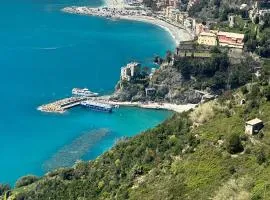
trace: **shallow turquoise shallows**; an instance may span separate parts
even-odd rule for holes
[[[77,155],[76,159],[92,159],[98,156],[113,145],[120,138],[126,136],[132,136],[146,129],[153,127],[170,116],[172,112],[148,110],[133,108],[120,108],[111,114],[94,112],[81,108],[75,108],[62,115],[40,113],[36,108],[40,105],[70,95],[72,87],[87,87],[94,91],[104,94],[112,92],[119,77],[120,67],[131,61],[139,61],[145,64],[150,64],[153,56],[157,54],[165,55],[166,49],[174,49],[174,43],[169,34],[160,28],[149,24],[127,21],[113,21],[101,18],[83,16],[67,14],[60,11],[64,6],[79,5],[87,5],[98,6],[101,2],[94,0],[90,1],[84,0],[2,0],[0,16],[0,84],[1,88],[0,109],[0,182],[6,182],[14,184],[17,178],[23,175],[30,174],[43,175],[46,171],[45,166],[49,163],[50,167],[59,166],[53,158],[59,158],[62,150],[64,156]],[[99,135],[95,130],[106,128],[106,134]],[[77,153],[74,147],[81,142],[83,146]],[[93,132],[93,138],[81,135]],[[80,137],[89,139],[89,141],[80,141]]]

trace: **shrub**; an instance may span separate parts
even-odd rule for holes
[[[240,137],[236,134],[230,134],[227,139],[226,148],[229,153],[233,154],[241,152],[244,150],[243,145],[241,143]]]
[[[245,153],[247,154],[251,154],[251,150],[248,146],[248,148],[246,148]]]
[[[270,86],[267,86],[263,91],[264,97],[266,97],[267,101],[270,101]]]
[[[241,87],[241,91],[243,95],[244,93],[244,95],[248,93],[249,92],[246,86],[242,86],[244,87]]]
[[[214,107],[214,103],[212,102],[207,102],[209,103],[202,104],[190,114],[190,117],[192,121],[198,123],[202,123],[206,122],[211,119],[215,115],[213,107]]]
[[[257,162],[260,166],[262,164],[266,161],[266,157],[264,151],[261,149],[257,155],[256,157],[257,161]]]
[[[2,195],[7,191],[11,189],[9,185],[7,184],[0,184],[0,197]]]
[[[234,166],[230,166],[229,169],[230,174],[234,174],[236,171],[235,167]]]
[[[17,188],[29,185],[37,181],[38,180],[40,179],[36,176],[32,175],[27,175],[29,176],[20,177],[22,178],[18,179],[15,185],[16,189]]]
[[[72,180],[74,177],[74,170],[69,168],[63,168],[59,174],[60,178],[64,180]]]

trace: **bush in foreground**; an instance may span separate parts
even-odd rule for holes
[[[240,139],[239,135],[235,134],[230,134],[227,139],[227,141],[226,148],[229,153],[234,154],[241,152],[244,150],[243,146]]]
[[[29,176],[25,176],[21,178],[18,180],[17,181],[15,185],[16,189],[17,188],[29,185],[39,180],[40,179],[36,176],[32,175],[27,175]]]
[[[7,184],[0,184],[0,197],[2,195],[7,191],[11,189],[9,185]]]

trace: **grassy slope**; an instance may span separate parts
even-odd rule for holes
[[[17,189],[13,193],[18,192],[17,198],[23,196],[27,199],[75,199],[117,199],[219,199],[270,199],[270,167],[268,163],[270,150],[270,140],[269,123],[265,124],[263,131],[264,135],[261,139],[255,135],[252,140],[244,136],[244,121],[254,117],[259,117],[265,122],[270,121],[270,103],[259,97],[259,107],[250,108],[249,101],[246,105],[240,106],[237,98],[231,96],[220,103],[210,104],[213,113],[205,117],[204,123],[198,127],[190,128],[192,124],[187,114],[177,115],[156,128],[148,131],[126,141],[122,141],[112,149],[94,161],[79,164],[73,169],[62,169],[51,173],[36,183],[24,188]],[[227,135],[234,133],[242,136],[242,142],[246,151],[235,155],[229,154],[226,150]],[[258,165],[257,158],[261,148],[265,153],[267,161]]]
[[[265,197],[264,199],[270,199],[270,168],[267,163],[260,165],[256,162],[257,152],[261,147],[269,155],[269,146],[270,138],[269,127],[266,123],[264,130],[264,139],[255,139],[259,143],[255,145],[248,140],[241,142],[251,151],[233,156],[233,157],[225,150],[223,145],[218,145],[218,140],[224,138],[232,132],[240,134],[244,134],[244,123],[242,114],[243,108],[235,108],[235,114],[228,118],[224,113],[218,113],[213,119],[201,126],[191,131],[200,136],[200,143],[194,153],[185,154],[174,160],[170,166],[162,176],[164,178],[149,178],[150,182],[147,182],[137,189],[133,190],[131,194],[135,196],[133,199],[137,199],[141,196],[145,199],[167,199],[159,194],[152,188],[157,185],[161,185],[168,177],[172,178],[167,183],[172,190],[175,184],[179,181],[179,185],[184,188],[181,197],[173,196],[173,193],[169,193],[173,198],[169,199],[182,199],[183,196],[186,199],[207,199],[211,197],[218,199],[229,199],[230,197],[236,199],[243,197],[243,199],[259,199]],[[255,115],[266,121],[270,121],[270,113],[268,112],[270,108],[270,103],[268,102],[262,105],[259,110],[253,110],[251,114]],[[236,182],[237,185],[229,187],[232,180]],[[149,190],[152,191],[149,195]]]

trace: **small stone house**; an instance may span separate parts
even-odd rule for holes
[[[258,133],[264,126],[263,123],[263,121],[257,118],[253,119],[249,121],[246,122],[245,127],[245,133],[251,135]]]
[[[146,95],[147,96],[153,96],[155,94],[156,90],[155,88],[147,88],[145,89]]]

